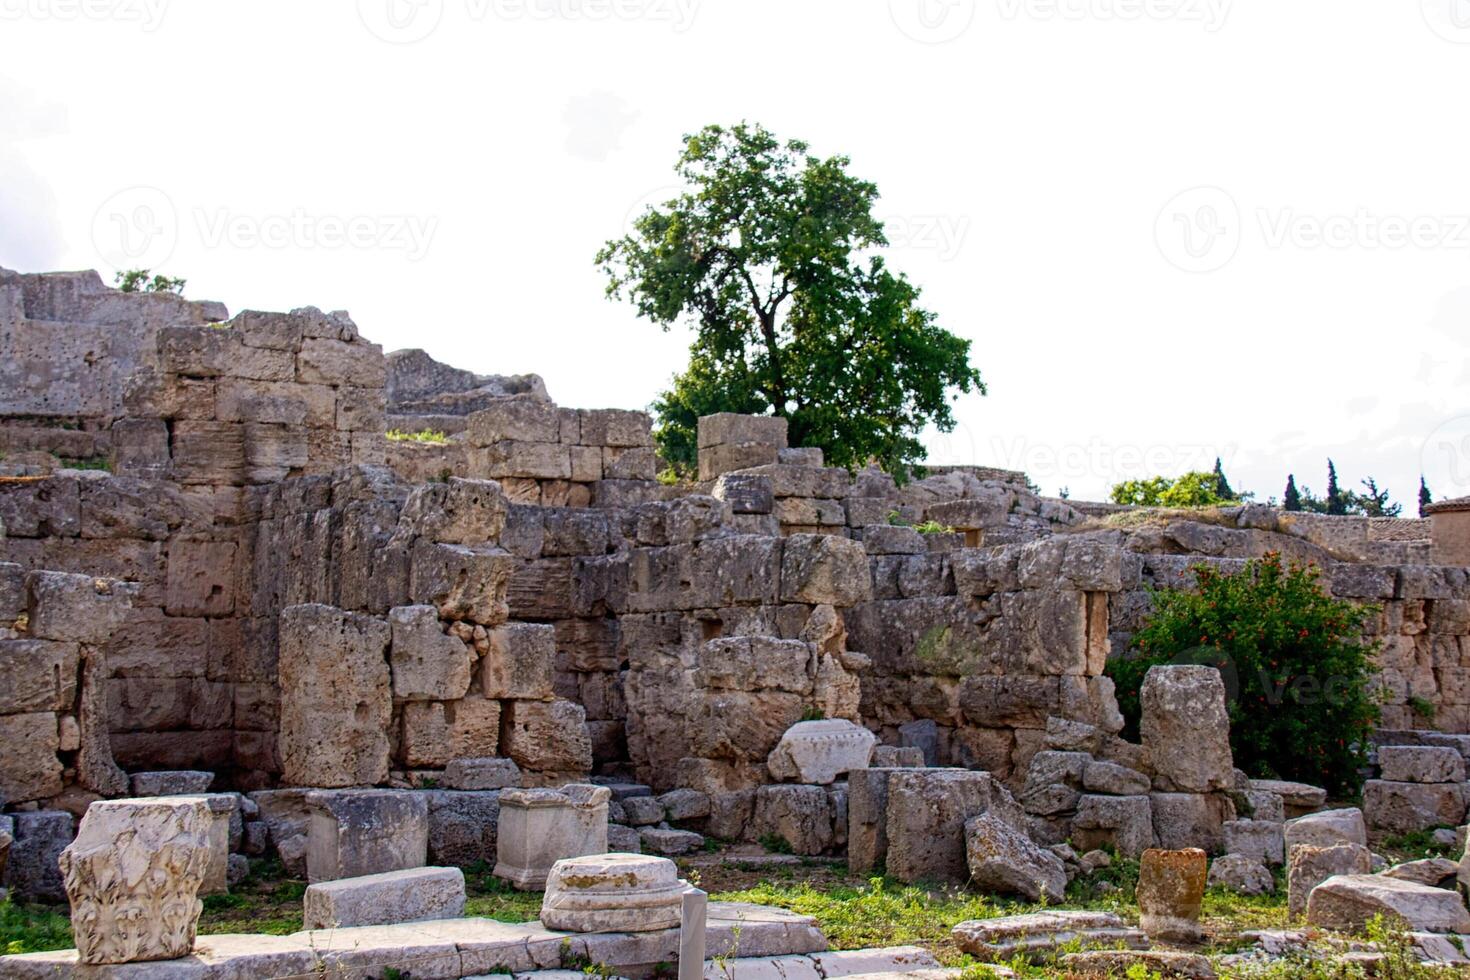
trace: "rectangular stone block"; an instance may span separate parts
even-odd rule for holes
[[[759,443],[738,443],[699,448],[698,453],[698,478],[702,481],[712,480],[725,474],[761,466],[772,465],[777,462],[779,451],[775,446]]]
[[[312,884],[305,892],[303,928],[308,929],[329,929],[460,918],[463,914],[466,899],[463,873],[457,868],[422,867]]]
[[[1456,748],[1428,746],[1386,746],[1377,749],[1377,757],[1383,780],[1424,783],[1465,782],[1466,768],[1464,758]]]
[[[183,484],[239,485],[245,482],[246,470],[244,425],[240,424],[208,421],[178,421],[173,425],[171,451],[174,477]]]
[[[237,546],[234,542],[177,540],[169,544],[165,609],[170,616],[207,617],[223,617],[233,613],[236,592],[236,561]]]
[[[413,791],[383,790],[341,790],[312,792],[305,799],[310,811],[308,831],[307,858],[308,879],[313,883],[421,867],[427,860],[428,810],[424,795]]]
[[[389,654],[394,698],[401,701],[449,701],[463,698],[470,686],[473,660],[471,650],[464,641],[443,631],[435,606],[396,606],[388,615],[392,636]]]
[[[489,631],[490,648],[480,663],[482,693],[488,699],[549,700],[553,695],[553,675],[556,653],[556,631],[554,626],[528,623],[509,623]]]
[[[80,533],[80,501],[78,481],[70,478],[53,478],[0,485],[0,525],[4,525],[8,537],[24,538],[75,537]]]
[[[436,864],[466,867],[482,862],[493,865],[496,859],[501,791],[453,791],[437,789],[424,792],[429,810],[429,860]]]
[[[386,383],[386,362],[380,346],[359,340],[351,342],[309,337],[303,341],[300,352],[295,359],[298,379],[303,382],[338,386],[349,385],[371,388],[382,388]]]
[[[730,444],[763,444],[778,449],[788,448],[788,424],[785,418],[774,416],[757,416],[732,413],[718,413],[713,415],[700,417],[698,421],[698,446],[702,448]]]
[[[492,756],[498,752],[502,710],[499,702],[471,696],[460,700],[446,703],[434,702],[410,702],[403,705],[402,730],[399,751],[403,764],[411,768],[443,768],[456,758]]]
[[[579,442],[585,446],[626,447],[649,447],[653,445],[650,416],[643,412],[617,409],[579,410],[580,433]]]
[[[30,611],[29,632],[35,638],[103,645],[127,619],[132,604],[139,595],[139,585],[85,575],[41,571],[28,573],[26,580]]]
[[[0,716],[33,712],[71,712],[75,701],[80,653],[76,644],[36,640],[0,640]]]
[[[412,601],[436,606],[441,619],[466,621],[491,626],[504,622],[511,613],[505,601],[511,574],[520,563],[511,554],[497,548],[471,547],[433,543],[420,538],[413,547],[409,589]]]
[[[486,447],[505,441],[556,443],[561,441],[561,421],[556,406],[538,398],[526,396],[513,396],[498,400],[488,407],[466,417],[466,436],[471,445]]]
[[[57,715],[49,711],[0,716],[0,746],[5,747],[0,754],[0,796],[12,804],[48,798],[62,792],[62,766],[57,757],[60,746]]]
[[[508,701],[505,705],[501,735],[501,752],[514,760],[525,772],[563,774],[573,779],[591,772],[592,751],[583,708],[567,700],[558,699],[553,701]]]
[[[607,852],[607,813],[611,792],[605,787],[573,783],[558,789],[512,789],[501,792],[496,866],[494,873],[520,890],[539,890],[544,887],[551,867],[557,860]]]
[[[888,842],[887,873],[901,881],[965,882],[968,878],[964,825],[970,818],[991,812],[1017,827],[1024,826],[1024,814],[1006,790],[989,773],[952,769],[896,770],[889,776],[886,827]]]

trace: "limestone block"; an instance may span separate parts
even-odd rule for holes
[[[323,790],[310,792],[305,800],[310,810],[307,852],[307,877],[312,883],[425,866],[427,856],[428,824],[428,804],[422,794],[411,791],[387,790]]]
[[[63,767],[57,757],[60,747],[58,716],[50,711],[0,716],[0,743],[5,749],[0,755],[0,798],[15,802],[44,799],[62,792]]]
[[[1150,668],[1140,690],[1142,713],[1140,728],[1142,744],[1153,755],[1156,788],[1170,792],[1204,793],[1233,787],[1233,763],[1229,743],[1229,722],[1225,700],[1225,688],[1218,670],[1206,666],[1172,665]]]
[[[1150,848],[1144,852],[1140,860],[1139,880],[1135,892],[1140,911],[1140,927],[1153,939],[1179,943],[1199,942],[1204,934],[1199,924],[1199,915],[1207,879],[1208,865],[1206,853],[1197,847],[1173,850]]]
[[[668,821],[676,823],[698,820],[709,817],[711,812],[711,801],[708,794],[690,788],[681,788],[663,794],[657,798],[659,804],[663,807]]]
[[[824,853],[833,843],[833,819],[827,793],[822,787],[807,785],[766,785],[756,789],[754,821],[758,836],[772,835],[786,842],[794,854],[812,856]]]
[[[876,767],[853,771],[849,777],[848,820],[848,866],[856,875],[869,873],[885,862],[888,848],[887,829],[888,782],[894,767]]]
[[[604,932],[650,932],[679,926],[683,896],[690,886],[678,878],[675,863],[665,858],[622,853],[560,859],[550,870],[539,919],[545,928],[577,933]]]
[[[71,843],[74,829],[73,815],[65,811],[41,810],[13,813],[13,840],[5,873],[4,882],[15,898],[55,902],[65,900],[66,896],[58,861],[61,852]]]
[[[497,858],[494,874],[522,890],[542,890],[552,866],[562,859],[605,853],[607,849],[607,809],[611,794],[606,788],[584,784],[570,784],[560,789],[509,789],[501,792]]]
[[[167,423],[161,419],[124,418],[116,420],[110,428],[112,443],[112,472],[119,475],[156,479],[167,479],[170,470],[169,431]]]
[[[466,435],[471,444],[477,446],[490,446],[503,441],[556,443],[560,440],[561,424],[556,405],[526,394],[498,399],[486,408],[468,416],[466,420]]]
[[[643,412],[617,409],[597,409],[593,410],[578,410],[581,445],[619,447],[645,447],[653,445],[650,416]]]
[[[915,746],[899,746],[879,745],[874,748],[870,765],[875,768],[921,768],[925,766],[923,750]]]
[[[57,477],[8,485],[0,495],[0,522],[7,530],[7,535],[14,538],[77,537],[81,528],[79,487],[77,480]]]
[[[771,689],[806,695],[813,691],[813,658],[811,646],[799,640],[785,640],[761,636],[731,636],[709,640],[700,647],[695,681],[698,687],[718,690],[755,691]]]
[[[513,760],[501,758],[457,758],[450,761],[446,767],[441,782],[447,789],[472,791],[477,790],[492,790],[520,786],[520,771]]]
[[[1357,808],[1341,808],[1309,814],[1287,821],[1284,828],[1284,841],[1288,854],[1295,845],[1306,844],[1323,847],[1338,843],[1352,843],[1367,846],[1367,834],[1363,811]]]
[[[479,548],[433,543],[421,538],[414,545],[411,556],[410,579],[410,596],[414,602],[435,605],[444,621],[463,620],[488,626],[498,625],[506,620],[509,614],[506,598],[511,576],[517,563],[515,557],[497,548]]]
[[[1231,800],[1223,794],[1167,793],[1155,793],[1150,796],[1154,831],[1158,846],[1163,849],[1182,849],[1198,847],[1212,854],[1222,853],[1224,845],[1223,823],[1235,819],[1236,814]]]
[[[71,710],[76,696],[80,652],[77,644],[25,639],[0,640],[0,715],[34,712],[66,712]]]
[[[199,795],[206,794],[214,777],[213,773],[194,770],[166,770],[134,773],[130,776],[132,793],[136,797],[168,796],[175,795]]]
[[[457,758],[477,758],[493,756],[499,751],[501,710],[501,702],[472,697],[452,702],[408,702],[402,707],[402,732],[399,744],[399,755],[405,766],[413,768],[441,768]]]
[[[1083,849],[1090,849],[1111,843],[1124,857],[1138,857],[1146,849],[1154,846],[1155,839],[1150,796],[1121,797],[1094,795],[1083,795],[1078,799],[1073,836],[1074,845]]]
[[[781,601],[788,602],[850,606],[871,597],[871,581],[866,554],[861,543],[830,535],[794,534],[784,540],[781,567]]]
[[[1273,793],[1281,797],[1288,818],[1295,818],[1318,810],[1326,804],[1326,789],[1295,782],[1275,780],[1250,779],[1251,790]]]
[[[1018,895],[1030,901],[1060,902],[1064,897],[1067,881],[1066,867],[1060,858],[1034,844],[1025,832],[991,814],[983,814],[965,824],[968,863],[974,885],[982,890],[1007,895]]]
[[[1020,828],[1025,816],[1008,791],[988,773],[953,769],[895,770],[889,777],[886,829],[888,841],[887,873],[904,882],[926,880],[961,882],[969,878],[964,833],[966,821],[993,810],[998,817]]]
[[[639,827],[655,825],[664,821],[666,817],[666,812],[662,803],[659,799],[652,797],[635,797],[621,801],[625,822],[634,827]]]
[[[452,477],[448,481],[427,483],[414,489],[403,506],[399,529],[434,542],[467,546],[481,546],[497,542],[507,523],[508,504],[499,485],[492,481],[470,480]]]
[[[570,447],[556,443],[509,441],[502,441],[480,450],[485,472],[500,480],[515,478],[534,480],[562,481],[569,480],[571,475],[571,458]]]
[[[700,834],[688,831],[669,828],[645,827],[639,831],[640,852],[671,857],[691,854],[701,849],[705,842]]]
[[[167,583],[165,609],[169,616],[213,617],[227,616],[233,612],[236,589],[235,563],[237,546],[232,542],[173,540],[168,548]]]
[[[448,701],[463,698],[470,687],[472,664],[471,649],[461,639],[445,633],[441,626],[436,608],[428,605],[395,607],[387,614],[391,631],[390,659],[393,698],[405,701]]]
[[[960,922],[951,933],[955,943],[961,950],[974,956],[982,962],[1006,962],[1018,955],[1026,955],[1034,960],[1054,956],[1060,950],[1079,945],[1121,945],[1135,949],[1147,948],[1147,940],[1143,933],[1127,928],[1121,918],[1110,912],[1057,910]]]
[[[1398,921],[1411,931],[1462,934],[1470,931],[1470,913],[1457,892],[1381,875],[1347,874],[1330,877],[1312,889],[1306,907],[1307,922],[1318,927],[1348,932],[1364,932],[1370,920],[1380,915],[1390,922]]]
[[[352,385],[381,389],[386,383],[386,363],[380,346],[359,340],[351,342],[323,338],[307,337],[303,342],[296,360],[298,378],[301,382],[339,386]]]
[[[725,473],[716,480],[711,492],[713,496],[727,503],[733,514],[752,514],[759,515],[770,514],[775,506],[770,480],[765,477],[736,473]]]
[[[1102,761],[1091,761],[1086,765],[1083,775],[1083,786],[1090,792],[1111,795],[1128,796],[1148,793],[1151,784],[1147,775],[1115,763]]]
[[[1278,866],[1284,863],[1285,851],[1283,823],[1254,819],[1242,819],[1224,822],[1223,827],[1223,848],[1226,853],[1238,855],[1269,865]]]
[[[171,446],[174,476],[182,484],[240,485],[245,482],[246,467],[245,434],[243,425],[222,422],[181,420],[173,424]]]
[[[839,776],[868,766],[877,738],[867,729],[848,721],[838,719],[800,722],[788,729],[766,761],[773,779],[825,785],[833,783]]]
[[[1428,858],[1395,865],[1380,873],[1386,876],[1436,887],[1455,886],[1449,879],[1456,878],[1458,871],[1458,863],[1447,858]]]
[[[553,675],[556,659],[556,630],[552,625],[515,622],[505,624],[489,630],[489,648],[480,664],[481,690],[486,698],[505,699],[546,700],[553,697]]]
[[[1424,746],[1389,746],[1385,745],[1376,750],[1381,779],[1388,781],[1424,783],[1464,782],[1466,778],[1465,759],[1457,749],[1446,747]]]
[[[761,443],[732,443],[700,448],[697,452],[697,476],[700,481],[710,481],[733,472],[737,473],[755,467],[776,464],[779,460],[779,450],[772,446]]]
[[[1298,915],[1306,910],[1310,893],[1322,882],[1336,875],[1349,875],[1368,874],[1371,863],[1371,854],[1365,846],[1353,843],[1337,843],[1320,847],[1309,844],[1290,845],[1288,852],[1288,910],[1293,915]]]
[[[466,867],[482,862],[493,865],[496,859],[500,806],[500,791],[460,791],[433,790],[422,793],[427,801],[429,813],[428,858],[433,864]]]
[[[719,413],[701,417],[698,421],[698,447],[705,447],[728,444],[760,443],[779,449],[788,448],[787,421],[784,417],[745,415],[730,413]]]
[[[388,731],[392,707],[387,654],[391,633],[387,622],[321,605],[306,605],[287,608],[280,617],[281,726],[279,743],[284,781],[294,785],[328,787],[372,785],[385,781],[388,773]]]
[[[84,575],[41,571],[29,573],[25,578],[30,610],[29,633],[33,638],[99,645],[107,643],[126,620],[130,609],[139,592],[138,585]]]
[[[466,897],[464,876],[460,869],[449,867],[420,867],[310,884],[304,893],[304,929],[330,929],[459,918],[463,916]]]
[[[1470,783],[1437,783],[1395,782],[1384,780],[1368,780],[1363,786],[1363,813],[1368,826],[1375,834],[1398,834],[1411,833],[1443,826],[1458,826],[1465,822],[1467,803],[1470,799]]]
[[[1228,853],[1211,861],[1207,883],[1208,887],[1226,889],[1240,894],[1251,895],[1267,894],[1274,890],[1274,878],[1265,864],[1255,858],[1239,853]]]
[[[536,772],[581,774],[590,773],[592,766],[591,742],[586,729],[584,708],[569,701],[559,699],[552,701],[506,701],[501,734],[501,751],[515,761],[522,769]]]
[[[114,964],[179,958],[191,952],[202,904],[197,897],[209,861],[211,816],[207,802],[197,796],[93,802],[83,819],[76,840],[61,853],[59,862],[72,912],[73,930],[80,961],[89,964]]]
[[[201,794],[197,798],[204,800],[210,811],[210,820],[207,834],[209,847],[208,857],[199,891],[199,895],[222,894],[228,891],[229,863],[232,847],[232,827],[239,824],[238,802],[242,798],[232,793]]]

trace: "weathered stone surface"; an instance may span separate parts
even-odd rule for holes
[[[607,811],[611,793],[606,788],[584,784],[569,784],[561,790],[541,789],[510,789],[501,792],[497,862],[494,873],[520,890],[542,890],[552,866],[561,859],[606,853],[607,847]]]
[[[427,860],[428,816],[427,802],[422,794],[410,791],[384,790],[313,791],[305,798],[310,811],[307,862],[308,879],[313,882],[335,880],[423,866]]]
[[[1446,882],[1456,876],[1458,871],[1458,864],[1446,858],[1428,858],[1395,865],[1380,873],[1386,876],[1435,887],[1444,887]]]
[[[80,653],[77,644],[38,640],[0,640],[0,714],[6,715],[33,712],[70,712],[75,699]]]
[[[553,675],[556,653],[556,629],[550,625],[526,623],[509,623],[489,630],[489,648],[480,664],[482,692],[486,698],[541,700],[553,697]]]
[[[134,796],[141,797],[202,794],[207,793],[215,775],[209,772],[192,770],[167,770],[165,771],[139,772],[131,774],[131,786]]]
[[[63,768],[57,757],[60,741],[57,715],[49,711],[0,716],[0,744],[6,748],[0,759],[0,797],[16,802],[45,799],[61,793]]]
[[[840,607],[853,605],[871,597],[871,581],[866,553],[860,543],[830,535],[794,534],[785,539],[782,552],[780,597],[782,601],[815,604],[825,603]]]
[[[74,817],[66,811],[41,810],[14,813],[14,840],[11,846],[4,881],[16,898],[56,902],[66,900],[66,894],[58,862],[59,854],[73,841]]]
[[[469,546],[481,546],[497,542],[506,525],[508,505],[499,484],[491,481],[469,480],[452,477],[446,481],[429,483],[416,487],[405,503],[400,516],[400,529],[439,543]]]
[[[1340,808],[1310,814],[1287,821],[1284,827],[1284,842],[1288,855],[1293,847],[1302,844],[1323,847],[1338,843],[1351,843],[1367,846],[1367,832],[1362,810],[1355,808]]]
[[[513,760],[502,758],[458,758],[450,761],[446,767],[441,782],[444,787],[455,790],[472,791],[494,790],[520,786],[520,770]]]
[[[496,859],[499,816],[499,791],[458,791],[432,790],[423,793],[428,806],[428,860],[434,864],[466,867],[483,862],[493,865]]]
[[[1121,855],[1136,858],[1155,843],[1150,796],[1119,797],[1095,795],[1082,795],[1078,801],[1074,822],[1074,844],[1089,849],[1111,843]]]
[[[820,785],[832,784],[840,775],[867,767],[878,738],[867,729],[846,720],[830,719],[797,723],[787,730],[767,760],[767,766],[773,778]]]
[[[209,860],[211,815],[206,801],[197,797],[174,797],[143,800],[97,801],[90,806],[80,826],[77,839],[60,854],[59,864],[72,910],[73,930],[80,961],[89,964],[116,964],[178,958],[191,952],[202,904],[197,897]]]
[[[28,633],[38,639],[99,645],[106,643],[115,631],[122,626],[139,591],[139,585],[82,575],[41,571],[29,573],[26,578],[30,612]]]
[[[1142,853],[1136,896],[1140,911],[1140,926],[1151,938],[1174,942],[1197,942],[1204,936],[1198,920],[1207,878],[1208,863],[1206,853],[1198,848],[1171,850],[1152,848]]]
[[[1381,780],[1422,783],[1464,782],[1466,777],[1465,759],[1455,748],[1428,746],[1382,746],[1377,751]]]
[[[236,593],[236,546],[235,542],[176,540],[169,544],[168,553],[165,611],[172,616],[220,617],[233,613]]]
[[[676,927],[680,924],[682,897],[690,886],[679,878],[675,863],[664,858],[621,853],[559,859],[549,872],[539,920],[546,928],[579,933],[602,932],[648,932]]]
[[[1202,848],[1208,853],[1221,853],[1224,848],[1223,824],[1236,816],[1232,801],[1225,794],[1155,793],[1150,796],[1154,832],[1159,847],[1166,849]]]
[[[1288,818],[1299,817],[1320,809],[1326,802],[1326,789],[1301,783],[1280,780],[1250,779],[1251,790],[1273,793],[1281,798]]]
[[[711,812],[711,801],[708,794],[693,789],[681,788],[663,794],[657,798],[659,804],[663,807],[668,821],[675,823],[685,822],[709,817]]]
[[[1145,794],[1149,792],[1151,782],[1148,776],[1137,771],[1115,763],[1103,761],[1090,761],[1083,771],[1082,785],[1088,792],[1108,795],[1129,796]]]
[[[1307,922],[1316,926],[1343,931],[1362,932],[1374,916],[1381,915],[1390,920],[1399,920],[1411,931],[1463,934],[1470,931],[1470,915],[1457,892],[1380,875],[1344,874],[1331,877],[1312,888],[1306,907]]]
[[[895,770],[889,777],[886,831],[888,839],[887,873],[902,881],[934,880],[962,882],[969,876],[963,826],[971,819],[989,812],[1019,828],[1024,826],[1024,814],[1009,792],[988,773],[951,769]]]
[[[432,605],[395,607],[387,614],[392,637],[389,653],[393,698],[406,701],[448,701],[464,697],[470,686],[472,662],[470,648],[459,638],[445,633],[441,627],[437,611]]]
[[[1132,976],[1140,967],[1147,971],[1146,975],[1191,980],[1215,980],[1216,973],[1208,957],[1200,954],[1169,950],[1091,950],[1064,954],[1059,961],[1067,969],[1081,975]]]
[[[487,626],[502,624],[509,616],[507,592],[518,561],[510,553],[496,548],[433,543],[421,537],[414,545],[411,554],[409,591],[413,602],[433,605],[438,609],[440,618],[447,621],[462,620]]]
[[[951,933],[958,948],[984,962],[1003,962],[1022,954],[1034,957],[1046,957],[1079,943],[1121,944],[1135,948],[1146,948],[1147,940],[1143,933],[1128,929],[1121,918],[1110,912],[1060,910],[960,922]]]
[[[523,771],[574,774],[590,773],[592,766],[592,749],[585,723],[585,712],[581,706],[559,698],[554,701],[506,701],[501,734],[501,750],[518,764]]]
[[[500,702],[472,696],[454,702],[408,702],[402,706],[403,731],[399,746],[400,756],[406,766],[432,768],[446,766],[456,758],[481,758],[494,756],[499,750],[500,726],[502,711]]]
[[[1433,783],[1393,782],[1385,780],[1368,780],[1363,786],[1363,812],[1368,826],[1377,834],[1400,834],[1416,832],[1442,826],[1457,826],[1464,823],[1470,792],[1470,783]]]
[[[901,746],[879,745],[874,748],[870,765],[875,768],[921,768],[926,765],[922,749],[915,746]]]
[[[1292,915],[1302,914],[1307,907],[1309,895],[1318,884],[1336,875],[1362,875],[1370,872],[1371,856],[1367,848],[1360,844],[1339,841],[1325,846],[1306,844],[1292,844],[1288,850],[1288,908]]]
[[[1274,879],[1266,865],[1255,858],[1240,853],[1229,853],[1213,860],[1210,865],[1207,883],[1209,887],[1220,887],[1240,894],[1253,895],[1267,894],[1274,889]]]
[[[459,918],[463,915],[466,898],[463,872],[456,868],[420,867],[315,883],[308,886],[304,898],[303,928],[308,929],[330,929]]]
[[[1243,856],[1259,862],[1274,866],[1284,864],[1285,850],[1283,824],[1266,820],[1244,819],[1224,822],[1223,827],[1223,848],[1226,853]]]
[[[676,856],[691,854],[703,847],[705,839],[699,834],[688,831],[668,828],[646,827],[638,831],[642,851],[655,855]]]
[[[753,821],[759,836],[771,835],[785,841],[792,853],[800,855],[819,855],[833,845],[833,819],[827,792],[821,786],[805,785],[766,785],[756,789]]]
[[[965,823],[968,864],[974,885],[982,890],[1009,895],[1018,895],[1030,901],[1058,902],[1063,899],[1067,883],[1066,869],[1061,859],[1034,844],[1025,832],[990,814],[983,814]]]
[[[1233,763],[1229,743],[1229,722],[1225,700],[1225,687],[1218,671],[1208,666],[1170,665],[1150,668],[1139,691],[1142,710],[1140,729],[1143,746],[1150,751],[1155,769],[1155,784],[1158,789],[1171,792],[1204,793],[1233,787]]]
[[[698,421],[698,448],[735,444],[761,444],[777,449],[787,448],[787,419],[776,416],[764,416],[744,415],[726,412],[700,417]]]
[[[888,783],[892,770],[886,766],[854,771],[849,777],[848,816],[848,867],[856,874],[866,874],[885,862],[888,848],[887,825]]]

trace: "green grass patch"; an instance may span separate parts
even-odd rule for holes
[[[389,441],[400,442],[412,442],[437,445],[447,443],[448,439],[446,432],[430,429],[426,429],[415,432],[410,432],[398,429],[391,429],[386,433],[386,437]]]
[[[29,953],[71,948],[73,943],[69,918],[57,907],[35,904],[16,904],[7,899],[0,902],[0,953],[9,954]]]
[[[465,915],[471,917],[482,917],[502,922],[513,923],[531,922],[539,918],[543,895],[539,892],[519,892],[503,880],[493,876],[491,866],[486,862],[477,862],[462,869],[465,876],[467,896]]]

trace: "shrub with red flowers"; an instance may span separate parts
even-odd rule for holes
[[[1338,799],[1360,792],[1370,733],[1380,714],[1372,682],[1376,644],[1364,638],[1365,625],[1377,609],[1337,599],[1324,592],[1316,566],[1284,566],[1279,554],[1271,553],[1231,575],[1202,565],[1194,568],[1196,591],[1152,591],[1153,612],[1124,655],[1109,662],[1107,672],[1116,683],[1119,704],[1131,732],[1136,733],[1140,714],[1139,688],[1149,667],[1173,663],[1209,664],[1220,669],[1226,685],[1234,764],[1252,776],[1297,780],[1325,787]]]

